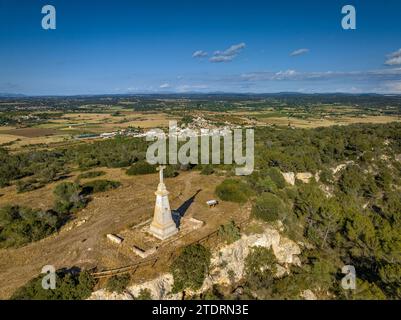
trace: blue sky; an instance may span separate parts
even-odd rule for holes
[[[401,93],[401,2],[396,0],[331,1],[252,1],[187,1],[136,1],[20,0],[0,0],[0,91],[33,95],[50,95],[173,92],[279,92],[283,91],[306,92],[359,92]],[[45,30],[41,29],[42,7],[47,4],[55,5],[57,15],[57,30]],[[342,30],[341,7],[350,3],[356,7],[357,30]]]

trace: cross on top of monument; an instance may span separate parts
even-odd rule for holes
[[[165,165],[161,165],[157,167],[157,169],[159,172],[160,183],[163,183],[163,170],[167,168],[166,167]]]

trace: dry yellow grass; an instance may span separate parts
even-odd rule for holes
[[[14,141],[18,140],[19,139],[23,139],[26,137],[12,135],[8,134],[4,134],[0,133],[0,144],[8,143]]]
[[[121,111],[119,116],[113,116],[107,113],[83,113],[65,114],[59,119],[52,120],[51,122],[41,126],[48,128],[59,128],[63,130],[84,130],[98,133],[126,128],[130,126],[137,127],[148,128],[166,126],[171,118],[166,114],[162,113],[149,113],[130,111]]]
[[[0,144],[16,141],[9,148],[13,151],[17,151],[24,147],[39,144],[46,144],[50,145],[56,143],[71,140],[72,136],[80,132],[84,132],[101,133],[115,131],[130,127],[139,127],[147,129],[157,127],[167,127],[170,119],[174,119],[178,120],[180,117],[171,117],[164,113],[137,112],[133,111],[121,111],[121,116],[113,116],[108,113],[68,113],[64,115],[59,119],[55,119],[31,128],[23,128],[19,129],[12,126],[0,127]],[[29,134],[17,134],[20,132],[25,132],[29,130]],[[50,136],[45,134],[50,132],[56,133]]]
[[[4,131],[13,130],[11,129],[16,129],[16,127],[14,126],[1,126],[0,129],[0,133],[2,133]]]
[[[294,127],[303,128],[308,128],[325,127],[337,125],[346,125],[360,123],[376,123],[380,124],[394,122],[400,122],[401,120],[399,117],[393,116],[369,116],[365,117],[340,117],[334,118],[312,119],[304,119],[281,117],[276,117],[264,118],[258,119],[257,124],[260,125],[279,125],[286,126],[289,124]]]
[[[71,139],[70,135],[54,135],[56,136],[35,137],[31,138],[23,137],[18,141],[13,144],[8,148],[13,151],[21,150],[25,147],[33,145],[41,144],[45,144],[49,145],[69,140]]]
[[[65,141],[72,138],[68,135],[57,135],[53,136],[33,137],[27,137],[14,135],[4,134],[0,133],[0,144],[4,144],[12,142],[15,142],[7,147],[12,151],[17,151],[27,146],[35,145],[40,144],[51,144],[60,142]]]
[[[100,178],[120,181],[122,186],[114,190],[96,194],[86,208],[77,213],[74,220],[66,224],[59,233],[17,249],[0,249],[0,299],[9,297],[14,290],[39,273],[43,266],[49,264],[53,265],[57,268],[77,266],[82,267],[92,267],[97,265],[99,269],[125,266],[138,260],[137,256],[131,252],[120,250],[115,246],[106,241],[105,234],[110,233],[118,233],[128,229],[141,222],[146,221],[153,216],[154,203],[155,199],[154,193],[158,182],[158,175],[154,174],[142,176],[127,176],[122,169],[98,168],[108,173]],[[186,217],[192,217],[207,222],[204,226],[173,244],[159,253],[164,257],[170,257],[170,250],[177,250],[177,246],[181,246],[196,239],[200,239],[223,224],[233,219],[237,221],[244,219],[249,212],[237,204],[222,201],[216,208],[208,208],[205,201],[214,198],[214,192],[216,185],[222,181],[224,177],[200,175],[196,172],[183,172],[178,177],[166,179],[166,184],[169,191],[170,204],[173,209],[179,207],[199,190],[199,192],[185,214]],[[53,201],[52,191],[56,182],[41,189],[21,194],[17,194],[14,187],[2,188],[0,192],[4,194],[0,199],[0,206],[10,203],[45,209],[51,208]],[[158,263],[156,267],[148,269],[145,276],[153,277],[162,272],[167,272],[168,263]],[[78,173],[74,173],[68,180],[73,180]],[[85,221],[81,224],[77,224],[78,221]]]

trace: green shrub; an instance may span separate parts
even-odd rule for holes
[[[62,216],[59,216],[50,211],[45,212],[40,210],[36,210],[29,208],[17,206],[6,206],[0,209],[0,247],[17,247],[35,241],[39,240],[55,232],[62,222]]]
[[[287,187],[284,189],[285,195],[286,193],[286,198],[292,200],[290,201],[294,201],[296,199],[298,192],[297,194],[297,189],[294,187]]]
[[[67,173],[68,170],[66,169],[62,163],[57,162],[47,166],[46,166],[42,169],[36,174],[38,180],[44,184],[57,180],[58,177],[63,174]]]
[[[245,273],[248,278],[253,277],[261,280],[268,278],[272,278],[276,272],[276,258],[274,254],[271,249],[268,249],[264,247],[257,246],[251,248],[251,252],[248,255],[245,260]]]
[[[137,300],[152,300],[152,298],[151,291],[149,289],[145,288],[146,289],[140,289],[139,295],[134,298]]]
[[[214,169],[212,165],[206,165],[205,167],[204,165],[200,173],[203,175],[210,175],[214,173]]]
[[[298,217],[303,217],[311,215],[315,215],[320,208],[322,204],[326,199],[326,198],[323,192],[316,183],[311,183],[307,184],[302,184],[298,189],[298,194],[294,202],[294,211]]]
[[[361,188],[362,180],[364,176],[363,171],[356,165],[351,165],[346,168],[343,172],[338,182],[339,186],[341,190],[342,191],[347,194],[356,194],[358,193],[360,188]]]
[[[276,193],[278,189],[277,186],[271,178],[272,177],[267,176],[267,177],[260,179],[256,182],[255,186],[258,191],[263,192],[269,192]]]
[[[170,268],[174,278],[173,292],[179,292],[184,290],[187,288],[194,290],[199,289],[202,285],[210,266],[211,255],[210,250],[199,244],[193,244],[195,245],[190,245],[184,248],[180,255],[175,259]]]
[[[86,172],[79,175],[78,176],[77,178],[80,179],[94,178],[97,177],[102,176],[106,174],[106,172],[102,171],[89,171],[91,172]]]
[[[232,221],[228,223],[219,227],[219,231],[218,233],[221,238],[226,242],[229,244],[234,242],[240,239],[241,236],[239,228],[236,225],[234,221]]]
[[[118,188],[121,184],[120,182],[116,181],[107,180],[103,180],[99,179],[100,180],[94,180],[86,183],[82,185],[84,195],[85,194],[89,194],[93,193],[104,192],[113,189]]]
[[[155,173],[156,171],[155,166],[149,164],[149,163],[145,161],[141,161],[136,163],[128,169],[126,170],[126,174],[129,175],[139,175]]]
[[[261,219],[265,221],[272,222],[282,218],[286,211],[286,207],[282,200],[273,194],[269,193],[266,193],[257,198],[253,206],[252,212],[255,217]]]
[[[128,274],[125,274],[121,275],[115,275],[108,279],[106,286],[107,291],[112,292],[121,293],[125,290],[128,285],[130,281],[130,275]]]
[[[68,202],[73,201],[74,198],[79,196],[80,191],[81,193],[81,188],[78,184],[70,182],[62,182],[56,186],[53,192],[56,197],[61,201],[63,201]]]
[[[11,298],[13,300],[82,300],[88,298],[91,294],[95,285],[95,281],[91,275],[86,271],[78,272],[80,273],[59,271],[56,274],[56,288],[45,290],[42,286],[42,280],[45,275],[41,275],[31,280],[26,284],[15,291]]]
[[[164,178],[171,178],[175,177],[179,175],[179,171],[177,167],[178,166],[169,165],[165,167],[167,168],[163,171]]]
[[[37,181],[36,179],[32,178],[33,179],[23,180],[18,180],[16,183],[17,192],[20,193],[22,193],[32,191],[40,188],[43,187],[43,184]]]
[[[320,173],[319,175],[321,183],[328,184],[328,185],[332,184],[334,180],[333,177],[332,171],[328,169],[323,169]]]
[[[382,290],[374,283],[371,283],[357,278],[356,284],[356,288],[355,290],[351,290],[345,291],[343,292],[346,298],[350,300],[386,300],[386,297]]]
[[[54,211],[61,213],[66,213],[73,212],[84,207],[87,202],[85,198],[81,195],[82,188],[76,183],[68,182],[63,182],[56,186],[53,192],[56,199],[55,200]]]
[[[268,169],[267,173],[268,175],[278,188],[281,189],[285,187],[286,186],[286,182],[282,174],[278,168],[273,167],[273,168]]]
[[[247,201],[251,194],[251,190],[247,184],[240,180],[234,179],[225,179],[221,184],[216,187],[215,193],[221,200],[234,202],[243,203]]]

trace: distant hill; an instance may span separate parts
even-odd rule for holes
[[[24,94],[10,93],[1,93],[0,91],[0,97],[3,98],[14,98],[25,97],[25,95]]]

